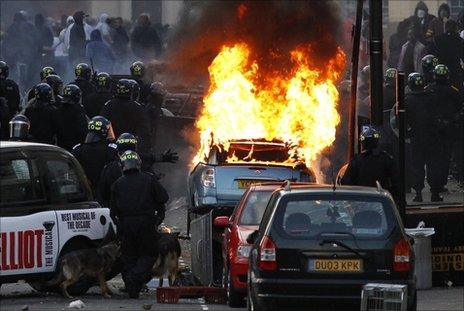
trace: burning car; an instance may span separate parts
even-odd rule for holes
[[[189,189],[192,212],[203,212],[215,207],[230,209],[237,204],[247,188],[254,183],[289,180],[293,181],[316,182],[316,177],[313,171],[305,165],[304,161],[299,161],[297,153],[291,145],[282,141],[252,140],[230,140],[224,144],[218,144],[211,147],[208,154],[194,167],[189,176]]]

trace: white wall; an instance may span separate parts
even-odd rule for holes
[[[91,10],[91,15],[95,17],[99,17],[101,13],[106,13],[113,17],[117,17],[119,16],[127,20],[131,20],[132,16],[132,0],[99,0],[97,1],[92,1]]]
[[[183,6],[183,1],[181,0],[163,0],[162,5],[162,23],[164,24],[168,24],[172,25],[176,24],[178,20],[179,14]]]

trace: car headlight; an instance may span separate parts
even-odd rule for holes
[[[252,247],[251,245],[239,245],[237,249],[237,257],[248,258]]]

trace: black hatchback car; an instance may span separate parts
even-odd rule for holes
[[[408,285],[408,311],[416,310],[417,301],[414,274],[414,256],[409,238],[405,233],[400,217],[394,202],[389,193],[381,189],[362,187],[339,187],[315,185],[288,185],[276,190],[271,197],[258,230],[248,236],[248,242],[252,243],[248,276],[248,310],[288,310],[303,306],[307,303],[320,305],[320,307],[341,303],[344,309],[355,307],[359,308],[363,285],[370,283],[382,283]]]

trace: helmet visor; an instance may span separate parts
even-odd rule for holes
[[[23,139],[27,137],[28,136],[29,128],[29,124],[26,122],[14,121],[16,122],[10,122],[9,127],[10,125],[9,131],[10,129],[10,138],[16,138]]]

